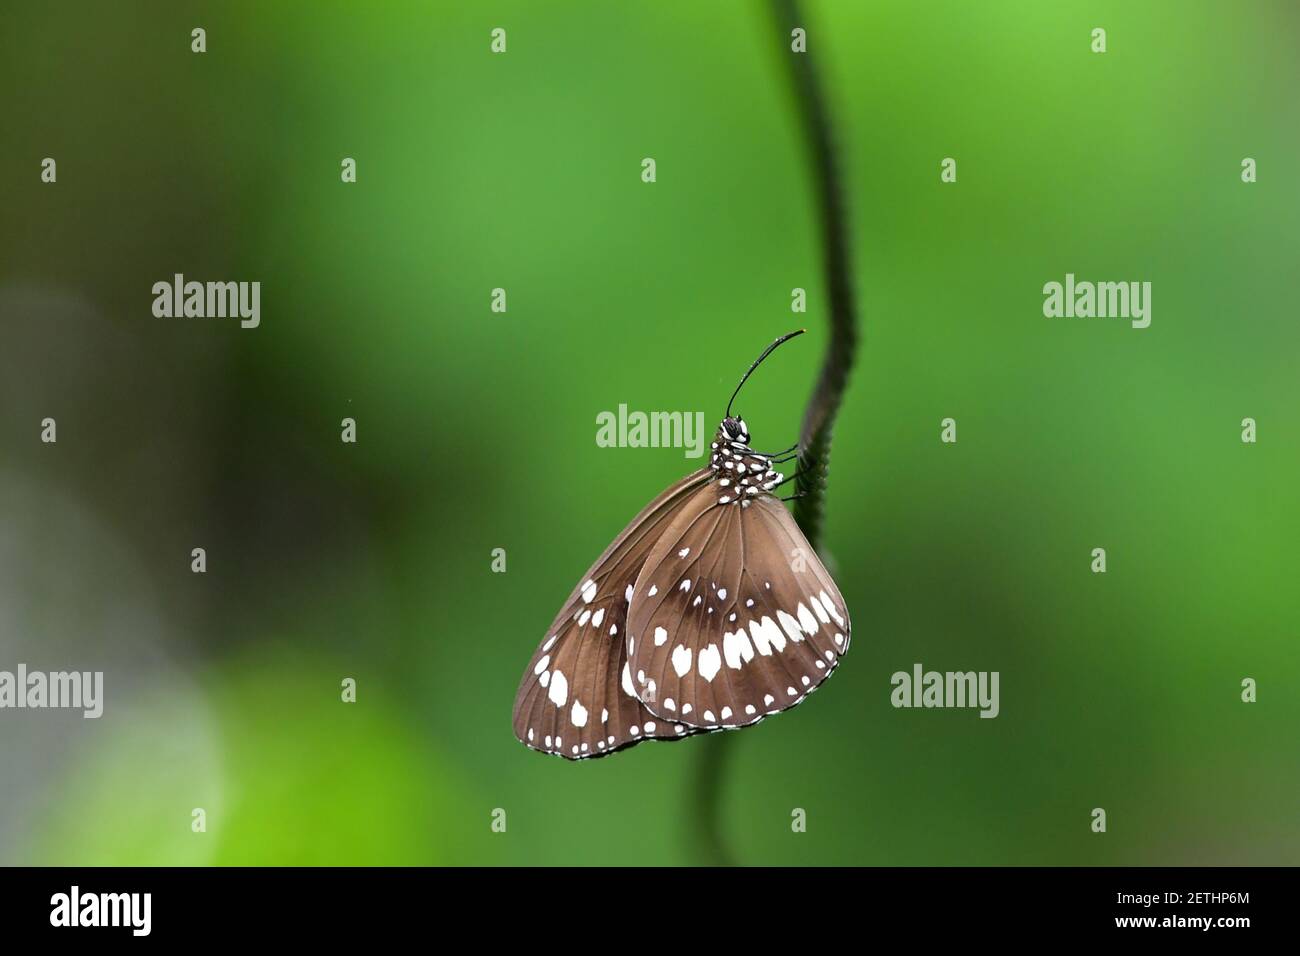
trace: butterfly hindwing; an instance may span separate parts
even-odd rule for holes
[[[673,739],[691,734],[695,729],[679,721],[663,720],[645,707],[633,690],[625,640],[630,593],[641,567],[656,541],[673,522],[677,511],[710,475],[706,469],[692,474],[671,486],[644,508],[595,562],[566,601],[525,671],[516,696],[513,719],[516,736],[531,748],[573,759],[601,756],[646,739]]]
[[[722,505],[717,484],[696,489],[646,558],[634,587],[626,631],[634,687],[652,714],[702,729],[741,727],[802,702],[833,671],[849,644],[850,626],[846,606],[832,579],[783,505],[771,495],[757,495],[744,507],[734,500]]]

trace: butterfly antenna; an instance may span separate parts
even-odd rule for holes
[[[769,345],[765,349],[752,364],[741,379],[729,401],[724,417],[730,417],[732,404],[746,381],[754,371],[774,350],[785,342],[804,333],[807,329],[800,329],[781,336]]]

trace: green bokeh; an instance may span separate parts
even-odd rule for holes
[[[15,860],[66,863],[677,863],[691,860],[696,740],[575,765],[525,751],[510,734],[510,705],[524,663],[579,574],[645,501],[697,463],[678,450],[597,448],[594,417],[603,409],[702,410],[712,426],[748,360],[779,332],[810,326],[748,385],[742,408],[760,448],[793,442],[825,339],[825,302],[812,189],[777,43],[761,3],[284,3],[25,6],[5,15],[3,67],[0,465],[11,480],[63,490],[96,514],[148,573],[149,591],[117,590],[116,602],[160,607],[162,649],[184,661],[202,699],[161,688],[129,710],[109,708],[88,756],[52,778]],[[793,712],[732,737],[722,819],[736,858],[748,863],[1300,863],[1296,542],[1300,531],[1295,232],[1300,221],[1297,14],[1294,3],[848,2],[811,4],[808,39],[834,106],[851,205],[863,343],[834,443],[824,545],[856,623],[853,651],[827,689]],[[262,327],[151,317],[150,286],[173,275],[262,281]],[[889,676],[914,664],[1001,672],[1002,715],[892,709]],[[1153,282],[1152,325],[1043,318],[1041,288],[1065,275]],[[76,587],[47,599],[84,604],[84,641],[95,642],[98,609]],[[45,414],[59,418],[58,451],[35,440]],[[188,833],[189,810],[214,805],[204,838]],[[78,555],[85,575],[113,573],[93,550]],[[194,545],[209,548],[208,575],[188,573]],[[58,157],[58,185],[38,182],[43,156]],[[794,286],[809,290],[809,315],[789,314]],[[337,702],[341,677],[358,679],[358,703]],[[341,417],[358,419],[359,443],[338,442]],[[958,158],[958,183],[940,184],[939,160]],[[359,182],[339,183],[341,157],[358,159]],[[495,26],[509,30],[506,56],[487,52]],[[1239,702],[1242,677],[1259,680],[1259,703]],[[1092,548],[1108,549],[1108,573],[1088,573]],[[958,444],[939,443],[943,417],[958,419]],[[188,51],[193,26],[207,28],[208,53]],[[1244,416],[1259,421],[1258,444],[1239,441]],[[1108,809],[1109,833],[1088,832],[1096,806]],[[1094,26],[1108,29],[1108,53],[1089,52]],[[509,312],[488,311],[495,286],[508,289]],[[1244,156],[1259,161],[1258,183],[1239,181]],[[793,807],[808,810],[808,833],[790,832]],[[508,573],[490,573],[494,547],[508,550]],[[644,156],[657,159],[658,182],[639,181]],[[196,751],[167,728],[202,729]],[[490,832],[494,808],[508,811],[507,833]]]

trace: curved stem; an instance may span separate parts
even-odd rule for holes
[[[731,745],[731,734],[727,732],[700,735],[697,748],[693,792],[689,795],[699,811],[694,817],[696,823],[693,846],[701,862],[710,866],[731,866],[734,861],[727,846],[720,818],[719,800]]]
[[[819,546],[833,427],[853,361],[857,342],[856,301],[852,279],[852,259],[844,190],[836,159],[833,128],[812,53],[796,53],[791,50],[791,32],[796,26],[810,32],[797,0],[771,0],[771,19],[781,55],[788,66],[802,132],[809,149],[818,210],[824,274],[828,295],[829,339],[821,370],[807,405],[802,425],[794,517],[813,549]],[[731,734],[721,733],[703,738],[698,757],[694,797],[699,801],[697,845],[706,863],[723,866],[731,861],[722,829],[720,806],[726,767],[726,754],[733,746]]]
[[[833,427],[856,349],[856,300],[852,279],[851,248],[843,185],[839,174],[831,120],[811,54],[787,53],[800,118],[811,156],[817,199],[830,328],[830,336],[819,376],[805,411],[801,432],[801,445],[795,519],[814,550],[819,546]],[[787,51],[792,27],[807,27],[796,0],[773,0],[774,22]]]

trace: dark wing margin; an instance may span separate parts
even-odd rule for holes
[[[599,757],[647,739],[677,739],[694,733],[696,729],[679,721],[665,720],[646,708],[633,689],[624,637],[633,585],[649,552],[693,493],[710,480],[711,472],[704,468],[673,484],[642,509],[581,578],[553,622],[525,670],[515,698],[512,724],[517,738],[530,748],[572,759]]]

